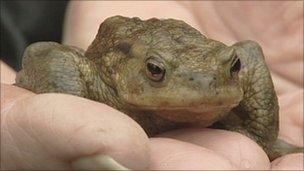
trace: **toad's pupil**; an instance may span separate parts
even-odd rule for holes
[[[163,69],[162,69],[156,65],[152,63],[148,63],[147,66],[148,71],[153,75],[158,75],[163,73]]]

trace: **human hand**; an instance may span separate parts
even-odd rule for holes
[[[178,130],[165,134],[161,136],[175,139],[155,138],[150,139],[151,154],[149,154],[149,147],[146,136],[138,126],[128,118],[117,111],[101,104],[73,96],[53,94],[36,95],[23,89],[9,85],[1,84],[1,95],[1,157],[2,169],[70,169],[72,160],[82,157],[99,154],[106,154],[112,157],[125,166],[134,169],[143,169],[150,163],[149,169],[161,170],[168,169],[214,169],[218,170],[229,169],[257,169],[264,170],[269,168],[270,164],[266,155],[260,147],[248,138],[240,134],[221,130],[196,129]],[[298,169],[302,167],[299,161],[303,158],[303,154],[293,154],[274,161],[275,168]],[[85,170],[91,167],[102,168],[111,168],[103,165],[90,164],[80,167]],[[147,161],[151,155],[151,162]]]
[[[151,169],[184,169],[190,169],[191,166],[194,169],[209,169],[213,167],[215,169],[227,169],[232,168],[245,169],[251,167],[250,169],[264,169],[269,167],[269,161],[265,158],[265,154],[254,142],[239,134],[226,131],[210,130],[193,130],[190,129],[186,130],[179,130],[161,135],[164,137],[174,138],[175,139],[152,138],[150,142],[151,148]],[[281,114],[282,118],[281,131],[281,136],[284,137],[289,136],[291,142],[299,145],[303,144],[301,137],[303,137],[303,133],[301,120],[303,112],[301,106],[303,102],[303,98],[301,97],[302,91],[299,87],[297,81],[301,81],[300,72],[289,70],[288,68],[294,68],[293,66],[297,66],[299,62],[291,63],[295,65],[286,64],[287,68],[289,72],[284,73],[283,75],[277,74],[278,78],[274,78],[277,89],[282,95],[280,95]],[[174,2],[162,2],[165,7],[170,8],[166,10],[158,8],[158,2],[152,3],[155,5],[150,5],[151,2],[144,2],[142,7],[137,1],[137,8],[141,9],[145,8],[151,10],[152,14],[146,11],[138,15],[137,11],[143,11],[141,10],[132,10],[132,5],[134,8],[134,4],[127,7],[124,1],[120,7],[126,9],[124,12],[131,12],[137,16],[145,16],[142,18],[148,18],[153,16],[160,17],[165,17],[162,15],[167,15],[171,17],[182,19],[199,29],[203,25],[201,31],[205,34],[209,35],[209,37],[223,41],[227,43],[232,43],[229,40],[229,35],[231,36],[234,34],[229,34],[221,30],[215,30],[215,27],[228,29],[217,22],[213,25],[210,25],[209,32],[207,28],[216,18],[209,20],[210,16],[200,17],[204,22],[200,23],[193,17],[194,15],[187,10],[193,8],[192,4],[182,3],[181,5]],[[49,95],[52,97],[44,97],[44,95],[35,95],[25,90],[10,86],[6,87],[4,84],[2,87],[1,105],[5,112],[11,111],[13,109],[18,111],[18,107],[21,103],[25,107],[30,108],[35,102],[35,112],[31,112],[33,109],[24,110],[30,114],[24,116],[31,119],[36,117],[28,117],[31,113],[38,113],[36,109],[42,108],[41,103],[49,103],[64,102],[54,106],[50,105],[49,108],[55,108],[65,103],[66,107],[71,108],[80,103],[87,107],[85,104],[92,101],[83,102],[81,98],[72,100],[64,95]],[[83,23],[77,23],[75,20],[70,26],[80,30],[69,31],[68,30],[66,40],[70,40],[71,44],[79,44],[78,46],[85,48],[92,40],[89,35],[93,35],[96,34],[98,26],[104,18],[109,17],[103,14],[106,13],[110,16],[116,14],[118,8],[110,8],[106,5],[111,5],[116,3],[99,2],[103,8],[110,10],[111,9],[115,12],[114,14],[105,10],[101,10],[103,13],[97,13],[96,11],[85,8],[86,13],[80,13],[80,17],[74,14],[78,22],[80,21]],[[16,146],[9,146],[13,148],[4,148],[7,149],[14,149],[8,153],[2,151],[2,156],[7,156],[9,153],[12,158],[17,159],[19,154],[23,159],[20,166],[24,164],[28,164],[25,168],[30,164],[33,168],[37,164],[45,163],[45,160],[49,162],[49,168],[53,168],[57,166],[64,166],[68,165],[68,161],[66,160],[61,163],[56,160],[53,162],[55,158],[47,158],[53,153],[42,153],[41,141],[33,142],[23,141],[22,136],[16,138],[15,142],[20,142],[19,148],[22,150],[29,149],[28,146],[34,146],[38,148],[29,148],[32,149],[37,149],[35,156],[42,156],[46,155],[44,162],[40,162],[30,155],[25,158],[21,153],[14,151]],[[299,169],[303,168],[303,165],[298,165],[303,158],[303,154],[291,154],[283,157],[272,162],[272,168],[276,170],[279,169]],[[132,161],[119,160],[119,157],[128,156],[128,150],[126,152],[113,157],[127,167],[132,168]],[[43,137],[54,137],[51,131],[46,130],[42,133],[44,136],[38,140],[44,140]],[[48,141],[42,144],[48,144],[52,147],[54,147],[54,152],[57,152],[58,148],[54,141]],[[282,55],[281,59],[290,53],[285,53],[276,49],[272,51]],[[88,15],[93,14],[95,19],[102,20],[97,22],[86,16],[84,14]],[[1,112],[1,126],[5,125],[6,119],[3,119],[3,112]],[[200,7],[200,3],[217,3],[215,2],[195,2],[194,6]],[[50,128],[62,129],[62,126],[53,124]],[[135,156],[145,156],[141,158],[148,157],[140,152],[138,152],[139,154],[131,154]],[[8,99],[12,99],[12,101],[16,101],[12,108],[9,108],[11,103]],[[49,123],[43,122],[37,126],[44,126],[48,127]],[[9,159],[4,161],[5,157],[2,157],[2,163],[13,162]],[[89,29],[84,29],[86,33],[81,34],[82,28],[80,25]],[[18,131],[13,131],[14,135],[21,135]],[[246,39],[251,39],[249,35],[243,34]],[[16,95],[7,96],[10,92],[14,92]],[[18,114],[17,121],[23,121]],[[100,11],[100,10],[101,6],[93,6]],[[148,162],[139,162],[139,164],[145,165]],[[267,59],[271,61],[270,59],[275,58],[270,55]],[[43,131],[38,128],[32,127],[34,130]],[[286,34],[286,40],[292,36]],[[109,146],[113,148],[106,149],[110,151],[116,146]],[[207,10],[195,8],[199,11],[205,11]],[[85,141],[83,135],[79,140]],[[10,124],[10,128],[14,128],[14,124]],[[5,144],[1,144],[1,148],[6,147]],[[216,34],[223,34],[222,38]],[[296,60],[301,59],[296,56],[294,56]],[[40,113],[44,113],[49,110],[44,110]],[[11,114],[10,117],[16,116],[16,114]],[[297,42],[289,40],[284,42]],[[302,43],[297,43],[293,48]],[[223,10],[229,12],[229,8]],[[207,13],[208,14],[212,14],[212,10]],[[77,37],[82,34],[85,37]],[[270,36],[272,40],[276,36]],[[94,106],[98,103],[94,103],[90,108]],[[32,101],[33,96],[37,99]],[[131,149],[126,146],[125,150]],[[23,124],[15,124],[15,126],[18,126]],[[62,154],[66,152],[63,148]],[[165,10],[169,14],[164,14]],[[111,138],[115,138],[115,133]],[[59,144],[61,139],[57,139]],[[72,143],[80,143],[78,142],[72,141]],[[183,141],[188,141],[189,143],[181,142]],[[136,143],[133,147],[138,147]],[[126,15],[121,12],[118,14]],[[208,21],[211,23],[203,24]],[[235,27],[240,26],[236,23]],[[2,169],[6,166],[1,165]],[[103,16],[95,15],[97,14],[101,14]],[[288,75],[294,75],[289,78]],[[36,118],[40,118],[47,115],[45,115]],[[147,154],[145,149],[143,153]],[[290,33],[298,33],[293,31]],[[281,36],[277,32],[277,36]],[[70,141],[67,145],[71,145]],[[78,6],[79,9],[84,9]],[[37,101],[42,102],[37,104]],[[91,140],[88,144],[91,145]],[[31,154],[31,149],[28,154]],[[289,58],[287,58],[287,64],[288,62]],[[292,77],[296,75],[295,79]],[[286,46],[288,52],[288,46]],[[28,125],[30,123],[24,123]],[[2,131],[7,129],[1,129]],[[9,140],[7,137],[5,140]],[[59,161],[62,161],[60,157]],[[88,22],[87,24],[83,22]],[[79,39],[77,43],[77,38]],[[267,57],[267,52],[265,52]],[[25,106],[24,104],[29,104]]]
[[[280,137],[296,145],[303,146],[303,123],[298,121],[304,120],[302,107],[303,101],[303,78],[303,67],[301,45],[303,45],[302,32],[303,7],[300,2],[218,2],[214,1],[194,2],[175,2],[171,1],[161,2],[157,1],[153,2],[79,2],[71,2],[67,17],[65,31],[65,43],[86,49],[93,39],[101,22],[106,18],[113,15],[136,16],[145,19],[153,17],[162,18],[177,18],[185,21],[209,37],[230,44],[246,39],[254,40],[261,44],[271,71],[276,90],[279,95],[280,111]],[[217,169],[231,168],[245,169],[249,166],[253,169],[268,169],[270,165],[265,156],[264,152],[259,151],[259,147],[254,146],[252,141],[239,134],[226,131],[208,130],[191,130],[187,129],[165,134],[162,136],[173,138],[178,140],[155,138],[151,138],[151,169],[210,169],[210,167],[218,167]],[[303,169],[303,154],[290,154],[276,160],[271,163],[273,169]],[[203,148],[211,149],[218,158],[213,158],[206,154]],[[225,142],[231,138],[231,145]],[[240,150],[226,147],[234,146]],[[186,144],[177,140],[188,141]]]
[[[135,169],[141,169],[148,165],[147,157],[149,159],[149,147],[146,142],[146,138],[143,134],[140,129],[118,112],[106,106],[80,98],[66,95],[58,95],[52,94],[36,95],[26,90],[16,87],[10,85],[2,84],[1,89],[2,94],[1,99],[1,103],[2,109],[1,113],[2,161],[2,169],[70,169],[70,162],[75,159],[93,154],[108,154],[127,167]],[[232,169],[239,168],[264,169],[269,167],[269,162],[266,155],[259,146],[246,137],[239,134],[226,131],[206,130],[181,130],[162,136],[174,138],[174,133],[178,136],[196,134],[195,137],[205,143],[224,142],[213,148],[200,144],[196,145],[175,140],[160,138],[154,138],[150,140],[151,152],[151,160],[150,169],[192,169]],[[231,159],[226,158],[225,155],[230,155]],[[240,151],[244,155],[238,156],[238,155]],[[217,150],[222,152],[218,154]],[[185,162],[178,162],[181,160]]]
[[[70,95],[58,94],[41,94],[37,95],[24,89],[7,84],[1,84],[1,170],[28,170],[45,169],[60,170],[79,169],[83,170],[98,169],[116,169],[121,170],[127,168],[141,170],[147,168],[149,161],[149,142],[147,136],[137,123],[122,113],[103,104]],[[1,81],[5,80],[9,83],[15,77],[15,73],[11,72],[1,62]]]

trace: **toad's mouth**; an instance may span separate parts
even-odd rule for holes
[[[153,113],[160,116],[168,119],[177,121],[184,122],[203,120],[213,120],[224,113],[228,113],[231,109],[235,107],[239,104],[243,97],[243,92],[236,87],[232,87],[228,89],[221,89],[217,91],[213,91],[189,90],[179,89],[167,91],[160,92],[154,91],[147,91],[144,93],[136,93],[129,91],[119,91],[120,98],[125,105],[124,106],[129,109],[135,111],[145,111],[149,113]]]
[[[158,111],[162,110],[171,111],[177,111],[182,110],[197,113],[206,112],[210,112],[219,110],[227,108],[232,108],[238,105],[242,98],[242,94],[238,94],[229,94],[228,95],[222,94],[215,96],[211,94],[200,95],[198,94],[185,96],[181,96],[180,94],[173,96],[166,96],[158,95],[160,96],[155,95],[151,96],[126,94],[122,96],[123,101],[129,108],[136,109],[145,110]]]
[[[238,103],[233,103],[235,104],[223,105],[218,105],[202,104],[198,106],[165,106],[167,107],[159,106],[145,106],[129,105],[130,109],[137,111],[145,111],[142,113],[148,113],[157,115],[165,119],[176,122],[185,122],[183,123],[192,122],[199,122],[203,124],[203,126],[208,126],[217,121],[227,114],[228,114],[231,109],[238,105]]]
[[[139,103],[136,100],[135,103],[130,102],[126,104],[130,110],[137,111],[144,111],[140,113],[147,113],[154,114],[171,121],[180,122],[197,122],[199,121],[207,124],[211,124],[216,121],[223,117],[225,114],[229,113],[230,110],[235,107],[240,103],[238,99],[223,102],[221,101],[211,101],[201,100],[200,102],[196,101],[180,103],[176,104],[177,103],[172,103],[166,102],[160,103],[160,101],[153,103],[144,104],[144,100]]]
[[[128,107],[132,109],[146,110],[153,111],[158,111],[162,110],[167,111],[176,111],[183,110],[191,112],[199,113],[204,112],[211,112],[228,108],[230,109],[238,105],[239,104],[238,100],[237,102],[231,103],[232,102],[226,103],[220,102],[215,104],[211,104],[209,103],[203,102],[200,104],[186,104],[174,105],[170,105],[170,103],[162,103],[161,105],[157,105],[153,104],[149,105],[140,104],[128,103]]]

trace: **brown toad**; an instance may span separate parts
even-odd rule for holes
[[[261,47],[253,41],[244,41],[228,46],[220,42],[207,38],[198,31],[182,21],[171,19],[160,20],[155,18],[143,21],[138,18],[130,18],[115,16],[105,20],[101,25],[95,39],[86,52],[76,48],[52,42],[39,42],[28,47],[24,53],[23,68],[19,73],[16,81],[17,85],[38,93],[47,93],[51,92],[72,94],[104,103],[126,113],[140,124],[149,136],[179,127],[192,126],[206,127],[211,126],[236,131],[246,135],[256,141],[267,153],[271,159],[286,153],[300,151],[304,148],[297,148],[281,140],[277,140],[278,132],[278,104],[271,77],[265,62]]]

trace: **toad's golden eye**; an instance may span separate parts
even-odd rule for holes
[[[235,55],[235,56],[230,69],[230,73],[231,77],[236,76],[240,70],[241,68],[241,62],[237,55]]]
[[[159,82],[163,80],[166,72],[165,68],[163,67],[162,63],[161,63],[156,60],[152,58],[149,58],[146,62],[146,74],[149,79],[156,82]]]

